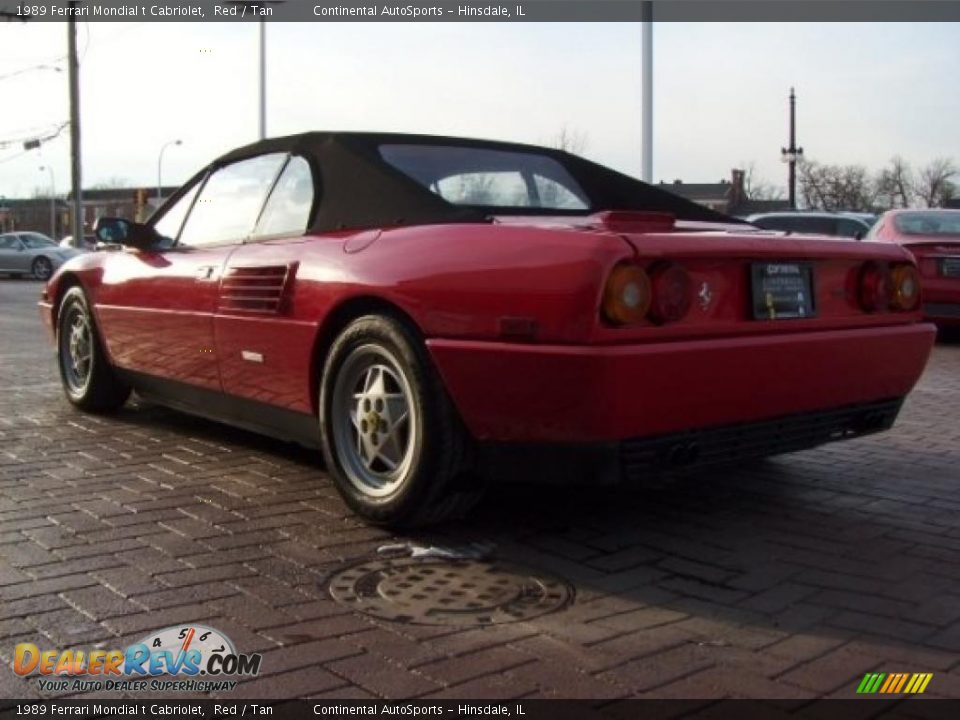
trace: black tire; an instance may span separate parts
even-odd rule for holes
[[[319,414],[322,449],[328,472],[350,509],[374,524],[408,528],[437,523],[466,514],[484,494],[481,480],[471,471],[472,442],[429,359],[421,340],[404,323],[387,316],[371,315],[355,319],[335,340],[326,359],[320,384]],[[397,466],[378,471],[379,451],[370,466],[364,464],[378,441],[377,432],[388,433],[380,436],[381,450],[396,434]],[[378,369],[384,402],[365,400],[370,378]],[[392,417],[390,401],[407,408],[406,428]],[[362,393],[352,378],[364,372]],[[377,487],[371,476],[385,477],[382,486]],[[376,418],[382,409],[386,420]]]
[[[44,281],[48,280],[53,273],[53,266],[51,261],[46,257],[41,255],[35,258],[31,266],[31,272],[34,278],[40,280]]]
[[[130,394],[130,388],[119,379],[108,362],[85,294],[81,287],[75,286],[65,292],[57,316],[57,344],[58,366],[65,394],[70,402],[80,409],[91,412],[112,412],[123,406]],[[83,339],[84,332],[80,327],[86,325],[86,340]],[[76,357],[88,359],[84,362],[75,362]]]

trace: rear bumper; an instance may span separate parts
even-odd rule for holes
[[[831,442],[883,431],[892,427],[902,405],[902,398],[787,416],[756,422],[706,428],[652,437],[627,439],[619,442],[563,444],[491,443],[483,446],[482,460],[484,471],[493,479],[568,485],[573,484],[601,485],[641,481],[655,474],[680,470],[695,470],[720,465],[734,465],[764,457],[807,449]]]
[[[935,327],[927,323],[904,326],[618,346],[547,346],[434,339],[426,342],[447,388],[469,430],[477,439],[504,442],[611,442],[734,425],[902,398],[920,378],[935,338]]]
[[[660,437],[626,440],[619,444],[620,469],[624,479],[638,479],[651,470],[667,470],[679,467],[700,467],[721,464],[732,464],[753,459],[812,448],[825,443],[882,431],[891,428],[903,404],[902,398],[788,416],[752,423],[746,423],[674,434]]]

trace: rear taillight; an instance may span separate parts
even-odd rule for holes
[[[677,321],[685,317],[691,307],[691,281],[688,272],[680,266],[675,264],[668,264],[654,270],[651,274],[651,297],[650,317],[654,322],[661,323]]]
[[[677,321],[686,316],[692,303],[691,291],[692,283],[687,271],[680,266],[669,262],[656,264],[648,271],[633,263],[625,262],[615,266],[608,279],[604,290],[603,303],[603,315],[608,322],[617,325],[626,325],[646,321],[661,324]]]
[[[886,265],[872,261],[865,264],[861,270],[859,282],[859,291],[858,295],[861,307],[868,312],[874,312],[887,309],[891,301],[891,282],[889,270]]]
[[[622,263],[614,268],[608,279],[604,290],[603,313],[608,322],[619,325],[636,323],[645,319],[650,308],[651,300],[651,286],[649,277],[643,269],[631,263]]]
[[[917,309],[920,299],[920,279],[918,270],[912,265],[902,264],[893,267],[890,274],[891,282],[891,310],[910,311]]]
[[[916,309],[920,302],[920,273],[913,264],[897,264],[892,266],[872,261],[865,264],[861,270],[859,284],[859,298],[861,307],[868,312],[874,312],[886,310],[901,311],[911,311]]]

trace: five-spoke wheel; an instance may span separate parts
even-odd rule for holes
[[[74,303],[67,309],[61,323],[60,350],[60,359],[63,378],[70,392],[76,394],[82,394],[89,383],[92,369],[92,340],[90,324],[81,304]]]
[[[31,268],[31,272],[36,279],[46,281],[52,276],[53,268],[51,261],[46,256],[39,256],[34,259]]]
[[[75,285],[67,290],[60,301],[57,317],[57,338],[58,364],[65,394],[70,402],[84,410],[100,412],[113,410],[123,405],[130,393],[129,387],[118,378],[108,362],[101,345],[86,296],[81,287]]]
[[[462,514],[480,498],[482,487],[468,471],[471,442],[425,351],[424,343],[406,323],[388,316],[364,316],[352,322],[338,335],[328,354],[321,379],[320,406],[321,439],[328,472],[351,508],[373,522],[398,526],[422,525]]]
[[[417,410],[410,385],[398,361],[382,347],[375,345],[362,345],[351,352],[343,364],[335,382],[332,421],[337,452],[344,461],[349,480],[361,491],[374,497],[385,496],[396,490],[408,471],[417,441]]]

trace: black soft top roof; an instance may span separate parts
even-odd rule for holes
[[[428,135],[346,132],[310,132],[296,135],[266,139],[234,150],[211,163],[213,168],[241,159],[274,152],[285,152],[301,155],[307,159],[320,186],[317,205],[313,209],[310,231],[317,233],[341,229],[441,223],[487,222],[492,214],[582,215],[605,210],[659,211],[673,214],[677,219],[721,223],[737,223],[741,221],[711,210],[661,189],[563,151],[530,145]],[[381,158],[380,146],[401,144],[482,148],[547,156],[560,163],[582,188],[591,204],[589,210],[576,212],[533,208],[493,208],[456,205],[447,201]]]

